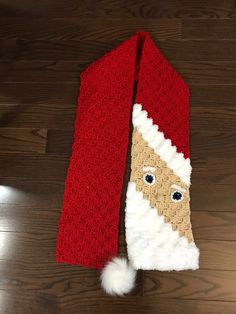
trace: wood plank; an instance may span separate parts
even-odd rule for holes
[[[194,158],[192,159],[193,171],[191,195],[192,203],[192,210],[223,211],[235,211],[236,194],[234,192],[236,179],[235,168],[235,158],[216,158],[212,157],[207,159]],[[23,154],[4,153],[6,154],[0,154],[0,167],[1,177],[7,179],[11,178],[32,179],[43,181],[64,181],[65,179],[70,158],[69,155],[57,155],[53,154],[47,155]],[[222,163],[225,166],[222,168]]]
[[[33,257],[32,252],[41,257],[36,256],[38,264],[47,255],[45,262],[51,263],[55,260],[55,241],[58,228],[59,212],[47,212],[39,211],[36,213],[30,213],[30,218],[25,217],[24,219],[20,218],[17,225],[15,217],[8,220],[8,225],[3,226],[0,231],[2,239],[9,244],[9,250],[5,250],[4,245],[1,253],[1,260],[13,260],[22,263],[25,258],[29,262]],[[195,239],[196,243],[200,250],[200,266],[201,270],[220,270],[235,271],[236,269],[235,261],[236,255],[236,241],[203,240]],[[119,254],[126,254],[126,247],[125,236],[123,233],[119,235]],[[52,274],[55,265],[52,264],[53,268],[50,273]],[[53,219],[46,222],[46,218]],[[45,271],[50,270],[46,266]],[[40,250],[42,246],[44,250]],[[42,218],[39,217],[41,213]],[[34,216],[35,220],[32,219]]]
[[[228,301],[236,301],[236,271],[199,270],[197,271],[175,272],[163,272],[144,271],[144,296],[154,296],[160,298],[198,299],[203,300]]]
[[[49,128],[47,127],[56,128],[67,128],[72,129],[74,125],[74,121],[76,112],[76,108],[75,105],[67,105],[66,101],[66,97],[64,96],[65,101],[64,105],[58,104],[41,104],[25,105],[21,104],[17,105],[0,105],[1,121],[1,126],[12,128]]]
[[[121,1],[113,0],[85,1],[63,0],[57,1],[1,0],[0,9],[0,210],[0,284],[1,314],[76,314],[106,314],[110,313],[161,314],[232,314],[236,312],[236,197],[235,188],[236,178],[235,149],[236,132],[235,128],[236,70],[236,0],[161,0]],[[195,240],[201,251],[200,262],[201,270],[194,272],[139,272],[137,286],[133,294],[124,298],[112,298],[101,291],[98,272],[80,267],[55,263],[55,246],[64,188],[73,139],[73,132],[79,89],[79,75],[86,67],[140,29],[148,31],[157,45],[172,65],[183,77],[191,88],[191,154],[193,169],[191,192],[191,216]],[[130,155],[129,151],[121,199],[119,235],[119,253],[126,253],[124,234],[124,213],[126,190],[130,172]]]
[[[218,211],[198,211],[194,209],[194,206],[191,206],[191,219],[194,237],[194,239],[200,244],[201,240],[229,241],[236,241],[236,214],[234,210],[234,212]],[[125,203],[122,201],[120,217],[119,234],[125,234],[125,215],[124,213]]]
[[[231,157],[236,156],[236,148],[232,143],[236,142],[236,132],[232,132],[206,131],[195,131],[193,130],[190,135],[191,145],[191,155],[194,156],[218,156]],[[48,130],[47,143],[47,153],[64,154],[70,154],[73,142],[73,130],[63,129],[52,129]],[[224,150],[221,148],[224,147]]]
[[[105,293],[101,290],[100,279],[100,270],[82,268],[78,265],[74,265],[56,264],[55,259],[55,239],[49,238],[45,236],[44,239],[40,239],[40,236],[27,233],[16,234],[12,232],[5,233],[1,231],[1,236],[12,246],[18,246],[15,251],[11,248],[3,251],[0,263],[0,270],[3,275],[0,284],[0,290],[18,290],[20,285],[22,291],[32,294],[36,292],[55,294],[59,297],[65,297],[71,294],[71,290],[68,286],[74,287],[74,293],[84,297],[90,297],[94,295],[101,298]],[[142,289],[142,271],[138,271],[136,288],[131,295],[141,295]],[[34,248],[34,254],[32,254],[32,245]],[[25,263],[23,259],[27,260]]]
[[[73,141],[73,130],[49,129],[51,130],[48,130],[47,144],[46,151],[47,153],[62,154],[71,154]]]
[[[62,129],[67,129],[72,130],[74,126],[74,122],[76,113],[76,105],[67,105],[66,100],[65,101],[65,105],[49,104],[34,104],[30,106],[21,104],[19,105],[0,105],[0,112],[1,116],[0,121],[2,127],[15,128],[39,128]],[[236,107],[223,107],[217,106],[213,107],[202,107],[197,107],[191,106],[191,131],[194,132],[200,130],[204,132],[219,132],[219,130],[224,133],[234,133],[235,131]]]
[[[32,214],[38,215],[38,212],[50,211],[54,211],[59,212],[62,205],[62,199],[64,188],[64,180],[43,180],[39,178],[25,178],[22,177],[18,178],[1,178],[1,193],[0,214],[2,219],[12,217],[16,216],[18,220],[21,216],[27,219],[27,214],[28,216],[32,210]],[[36,222],[39,218],[37,215],[35,219]]]
[[[19,178],[19,177],[28,179],[49,180],[64,180],[66,172],[69,162],[70,156],[66,155],[62,155],[52,154],[48,155],[28,153],[15,154],[11,153],[0,153],[0,163],[1,177],[4,178]],[[201,176],[206,175],[205,169],[206,165],[206,160],[198,159],[193,160],[193,165],[195,168],[195,175]],[[230,170],[227,166],[229,163],[226,158],[225,163],[226,174]],[[223,169],[218,171],[223,172]],[[213,182],[214,184],[217,182]]]
[[[235,158],[212,157],[208,157],[207,159],[198,160],[192,159],[193,172],[192,176],[191,197],[192,210],[222,211],[234,211],[235,209],[236,196],[235,191],[236,174],[235,171]]]
[[[177,19],[131,19],[123,17],[119,19],[104,18],[96,19],[84,19],[72,18],[68,19],[64,18],[54,18],[50,19],[44,18],[37,18],[37,24],[34,18],[20,18],[12,19],[2,18],[0,21],[0,39],[28,39],[32,40],[39,39],[48,40],[46,39],[65,40],[96,40],[107,41],[115,39],[120,40],[125,40],[135,33],[136,31],[141,29],[148,32],[151,35],[155,35],[159,37],[159,39],[179,39],[181,35],[181,22]]]
[[[190,108],[195,107],[207,107],[209,110],[209,107],[235,107],[236,91],[236,87],[235,89],[234,85],[230,86],[224,85],[190,85]]]
[[[184,78],[189,85],[218,85],[222,86],[223,85],[236,85],[236,62],[195,62],[171,62],[177,72]]]
[[[187,19],[182,21],[182,38],[185,39],[236,39],[236,19],[219,19],[215,20],[211,19]]]
[[[75,83],[79,84],[79,74],[90,64],[78,61],[33,61],[33,60],[27,61],[20,61],[0,62],[0,71],[1,69],[0,78],[2,82],[31,82],[36,83],[40,82],[49,83]],[[170,62],[176,70],[186,81],[190,85],[236,85],[236,62],[208,62],[175,61]]]
[[[43,228],[49,228],[53,225],[53,221],[57,223],[62,205],[62,199],[64,188],[64,181],[31,179],[18,178],[3,178],[1,181],[1,201],[0,206],[1,230],[13,230],[11,228],[15,226],[20,230],[24,230],[27,223],[28,228],[32,222],[32,227],[42,231]],[[214,185],[211,188],[212,192],[210,193],[206,183],[203,192],[200,187],[193,184],[191,188],[191,198],[192,222],[194,235],[197,240],[225,240],[236,241],[236,220],[235,203],[234,199],[229,201],[230,195],[226,194],[223,200],[220,204],[218,195],[222,195],[224,191],[225,187]],[[124,196],[121,203],[120,233],[124,233],[124,215],[125,199],[126,189],[123,190]],[[227,208],[231,208],[232,212],[226,212]],[[202,205],[199,199],[199,195],[201,195]],[[235,184],[230,192],[232,194]],[[39,223],[34,224],[35,220]]]
[[[235,192],[235,181],[231,184],[227,184],[214,182],[214,173],[200,174],[200,170],[196,167],[193,167],[192,183],[191,188],[191,207],[193,211],[218,211],[222,212],[231,211],[235,211],[235,203],[236,199]],[[220,163],[218,166],[221,167]]]
[[[18,207],[21,208],[20,212],[15,210],[16,206],[12,208],[9,203],[5,206],[1,203],[1,213],[0,215],[1,219],[1,223],[0,232],[13,232],[20,233],[24,232],[36,234],[35,235],[52,233],[56,235],[57,233],[59,220],[61,212],[61,209],[53,209],[54,205],[50,209],[49,205],[47,210],[40,208],[36,210],[34,206],[32,209],[28,205],[24,207],[22,205]],[[34,197],[37,199],[37,196]]]
[[[0,104],[9,105],[42,105],[50,105],[54,104],[64,106],[76,106],[77,102],[77,96],[79,92],[79,83],[58,83],[44,84],[44,82],[35,84],[30,82],[19,83],[5,83],[1,82]],[[191,93],[190,102],[190,107],[217,107],[215,106],[224,107],[235,107],[236,89],[234,86],[220,85],[191,85],[190,88]]]
[[[193,132],[199,130],[206,132],[217,132],[220,130],[223,132],[228,132],[230,133],[235,131],[236,113],[236,107],[222,107],[218,106],[212,107],[204,107],[198,106],[200,107],[190,107],[190,115],[191,131]]]
[[[182,18],[229,18],[235,16],[235,6],[233,0],[226,0],[222,1],[218,0],[205,0],[181,2],[181,6],[178,0],[163,0],[157,1],[153,0],[133,2],[134,1],[114,1],[104,0],[100,2],[81,1],[76,3],[72,0],[64,0],[58,1],[52,0],[49,2],[45,0],[41,0],[40,2],[27,2],[27,5],[23,2],[15,0],[11,0],[11,7],[6,0],[1,0],[1,6],[0,17],[23,17],[27,18],[32,17],[72,17],[83,18],[87,17],[98,18],[107,18],[111,17],[118,18],[124,17],[129,18],[173,18],[177,17]]]
[[[226,40],[223,45],[221,40],[216,39],[212,40],[191,40],[191,36],[189,40],[158,40],[158,38],[153,38],[157,46],[169,61],[209,61],[235,61],[236,47],[236,42],[235,38],[232,40]]]
[[[0,104],[5,105],[26,105],[33,106],[46,105],[52,104],[63,107],[64,106],[77,106],[77,96],[79,91],[79,87],[78,83],[73,83],[69,84],[65,83],[55,83],[48,85],[49,84],[39,83],[35,84],[30,82],[20,83],[5,83],[1,82]]]
[[[33,180],[24,181],[19,183],[15,180],[6,179],[1,181],[1,198],[2,200],[0,205],[1,213],[1,230],[15,230],[15,226],[20,230],[25,230],[26,225],[29,227],[32,222],[34,228],[36,228],[42,232],[44,228],[53,228],[52,220],[57,222],[61,211],[64,186],[64,182],[53,182],[43,181],[38,183]],[[207,239],[212,240],[225,240],[236,241],[236,212],[217,211],[213,211],[214,207],[210,207],[209,211],[198,211],[195,207],[193,201],[191,205],[192,213],[192,222],[194,235],[196,240],[203,240]],[[119,233],[124,234],[124,214],[121,213]],[[125,206],[125,202],[121,202],[122,212]],[[35,221],[39,222],[34,226],[33,222]]]
[[[231,144],[236,142],[236,132],[231,132],[233,133],[227,132],[227,133],[222,130],[222,132],[212,131],[195,131],[191,132],[190,138],[191,146],[191,155],[194,156],[205,156],[205,155],[213,157],[215,156],[230,157],[236,156],[236,147]]]
[[[60,313],[75,314],[79,307],[79,314],[86,314],[90,313],[97,314],[101,314],[101,309],[103,314],[138,314],[156,313],[165,314],[180,314],[178,313],[187,314],[191,313],[194,314],[231,314],[236,312],[236,302],[193,300],[166,299],[160,298],[157,303],[156,297],[148,296],[142,297],[136,296],[121,298],[113,298],[103,295],[98,297],[94,292],[94,295],[90,297],[82,297],[78,294],[76,298],[77,291],[75,286],[70,286],[70,292],[65,296],[60,297],[60,303],[53,293],[41,292],[19,291],[15,294],[15,290],[0,290],[0,297],[6,301],[2,304],[2,308],[5,314],[19,314],[26,313],[49,314],[56,314]]]
[[[47,129],[32,129],[20,128],[22,129],[16,128],[0,128],[0,151],[3,152],[33,152],[44,153],[46,149]]]
[[[72,40],[6,40],[0,40],[0,57],[2,61],[17,60],[63,60],[74,61],[79,59],[82,62],[91,62],[117,46],[122,41],[117,41],[116,39],[112,39],[106,42],[98,40],[80,40],[78,41]],[[174,61],[236,61],[236,40],[229,40],[225,41],[223,46],[221,40],[160,40],[158,36],[153,36],[153,39],[157,46],[169,61]]]
[[[0,155],[0,167],[1,177],[4,178],[10,177],[15,178],[28,178],[40,180],[60,180],[64,181],[65,179],[69,162],[69,156],[63,155],[53,155],[31,154],[27,153],[15,154],[5,153]]]
[[[209,178],[211,183],[215,184],[224,185],[227,187],[228,185],[235,184],[236,180],[236,159],[232,157],[233,158],[222,158],[215,156],[217,157],[208,158],[208,166],[207,164]]]
[[[200,250],[200,269],[222,270],[226,270],[228,271],[232,270],[236,271],[236,262],[235,264],[236,256],[236,242],[228,241],[224,241],[202,240],[197,240],[196,243]]]
[[[225,212],[227,211],[222,212],[218,211],[219,212],[209,211],[193,211],[192,209],[191,218],[193,229],[194,236],[196,239],[223,240],[236,241],[236,212]]]
[[[20,288],[16,294],[14,290],[0,290],[0,298],[5,301],[2,302],[1,309],[3,313],[10,314],[14,313],[15,314],[29,313],[46,314],[58,313],[59,308],[56,301],[55,302],[55,297],[49,294],[45,293],[37,293],[36,291],[34,295],[29,295],[28,293],[22,292],[21,293]]]
[[[66,288],[66,284],[77,285],[76,289],[78,294],[80,293],[89,296],[96,290],[97,297],[103,294],[100,288],[99,276],[100,272],[97,270],[88,269],[77,266],[78,267],[60,264],[60,267],[56,266],[55,259],[55,240],[50,239],[46,239],[43,241],[35,240],[32,238],[26,237],[22,234],[18,235],[13,233],[2,233],[6,240],[13,245],[19,245],[15,252],[13,250],[5,251],[0,263],[0,270],[4,274],[0,283],[1,290],[7,289],[12,290],[19,289],[18,284],[21,286],[21,291],[27,291],[30,295],[35,289],[40,292],[56,293],[61,296],[71,293]],[[48,270],[44,265],[45,261],[47,266],[50,260],[51,265]],[[32,251],[32,245],[35,245],[34,254],[30,253],[30,248]],[[24,265],[23,256],[28,260]],[[36,270],[40,268],[40,273]],[[10,260],[7,260],[7,255]],[[29,262],[31,262],[31,267]]]
[[[235,191],[235,184],[236,180],[235,175],[235,158],[227,157],[221,157],[217,158],[213,157],[207,157],[191,156],[191,162],[193,169],[191,181],[192,181],[191,190],[191,209],[194,211],[203,211],[201,210],[210,211],[235,211],[236,196]],[[222,169],[222,163],[225,166]],[[127,165],[130,167],[128,161]]]
[[[79,74],[90,64],[85,64],[78,61],[77,62],[63,61],[13,61],[7,62],[0,62],[0,80],[3,82],[26,82],[39,83],[37,82],[46,83],[68,83],[66,84],[77,83],[79,86]]]
[[[97,297],[102,295],[98,278],[100,272],[93,270],[87,270],[83,268],[67,265],[56,265],[54,261],[55,255],[54,251],[55,247],[55,232],[38,233],[22,232],[18,233],[14,232],[5,232],[1,231],[1,238],[4,239],[4,243],[8,243],[7,250],[4,245],[1,252],[0,272],[3,273],[0,285],[1,290],[7,289],[12,290],[16,289],[21,285],[21,291],[27,291],[30,293],[36,289],[39,292],[55,293],[54,287],[56,287],[56,293],[62,297],[71,292],[66,289],[69,280],[71,286],[76,287],[76,290],[80,297],[90,297],[95,292]],[[175,298],[184,299],[222,300],[235,301],[235,271],[209,270],[204,269],[194,272],[184,272],[180,273],[176,272],[169,273],[167,272],[145,271],[144,276],[144,295],[157,296],[161,298],[171,297]],[[215,248],[211,256],[202,251],[203,259],[203,263],[218,266],[218,264],[213,262],[213,257],[219,258],[223,253],[214,253],[220,248],[218,243],[214,242]],[[229,259],[226,265],[233,266],[234,259]],[[226,259],[235,257],[226,254]],[[223,251],[230,253],[230,248],[228,243],[228,250]],[[136,293],[140,293],[140,288]],[[202,244],[202,247],[208,243]],[[212,248],[212,244],[208,247]]]
[[[35,259],[37,263],[48,262],[55,262],[55,251],[56,243],[55,236],[56,236],[55,232],[36,233],[24,231],[20,232],[7,232],[1,231],[1,260],[5,263],[0,263],[1,273],[8,273],[15,274],[19,272],[19,268],[14,271],[6,261],[14,260],[16,264],[16,262],[24,263],[22,262],[27,259],[32,264]],[[0,287],[4,289],[4,281],[0,282]],[[8,244],[6,247],[6,242]],[[23,272],[23,266],[22,269]]]
[[[101,314],[101,307],[104,314],[111,314],[115,313],[118,314],[131,313],[150,314],[154,313],[167,314],[171,313],[172,314],[213,314],[230,314],[235,313],[236,307],[236,303],[232,302],[218,301],[219,302],[211,301],[193,300],[165,299],[158,298],[150,296],[144,296],[146,297],[130,298],[106,299],[97,298],[83,299],[68,298],[67,303],[62,305],[62,310],[69,314],[74,314],[79,306],[81,314],[87,313],[87,309],[91,308],[93,314]],[[98,307],[97,304],[101,304],[103,305]]]
[[[27,231],[37,233],[42,233],[50,231],[56,232],[61,211],[62,203],[62,194],[56,193],[52,196],[45,193],[40,200],[37,194],[31,194],[29,197],[29,192],[18,191],[11,188],[14,192],[10,192],[10,188],[6,188],[3,197],[3,201],[0,207],[1,211],[0,215],[1,219],[1,231],[11,231],[20,232]],[[198,244],[202,245],[205,243],[205,247],[207,247],[207,243],[217,243],[219,249],[222,247],[222,243],[229,240],[228,255],[234,254],[235,250],[230,250],[230,244],[232,249],[235,244],[231,241],[236,241],[236,227],[235,223],[236,219],[236,212],[226,212],[192,211],[191,218],[193,229],[194,237]],[[122,213],[120,220],[119,235],[125,234],[124,217]],[[216,259],[217,269],[221,269],[225,263],[220,264]],[[8,198],[11,193],[11,200],[5,204],[8,191]],[[58,196],[58,200],[54,203],[54,199]],[[212,252],[212,249],[205,249],[209,252]],[[40,186],[39,184],[38,190],[40,190]],[[123,203],[121,207],[125,207]],[[204,266],[209,268],[211,266]]]

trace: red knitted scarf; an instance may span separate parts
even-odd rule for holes
[[[134,103],[142,104],[137,106],[135,110],[143,113],[139,120],[145,119],[158,128],[158,133],[153,135],[153,141],[157,140],[156,135],[164,134],[165,147],[160,152],[152,147],[149,137],[146,141],[158,158],[170,168],[171,174],[176,175],[185,185],[189,184],[189,159],[189,90],[185,83],[163,56],[146,33],[139,32],[127,40],[88,67],[81,75],[80,95],[78,101],[78,107],[75,125],[73,150],[66,181],[62,211],[58,231],[56,256],[57,262],[76,264],[94,268],[102,268],[111,257],[117,255],[118,231],[120,200],[126,161],[129,133],[130,118],[133,108],[132,102],[135,82],[137,82],[137,90]],[[147,199],[147,192],[146,187],[142,188],[141,183],[135,173],[139,170],[134,166],[132,180],[141,194]],[[144,179],[151,187],[155,176],[150,173],[149,164],[144,164],[148,171]],[[180,191],[187,190],[183,188],[170,194],[175,206],[182,196]],[[163,150],[170,147],[173,151],[173,163],[168,164],[169,153],[164,155]],[[137,149],[141,147],[142,128],[134,139],[138,141]],[[180,162],[185,162],[184,166],[174,167],[178,156]],[[169,212],[158,212],[168,218]],[[164,197],[160,203],[166,209]],[[181,237],[188,233],[182,233],[178,230]],[[157,169],[161,167],[156,160]],[[141,156],[143,149],[136,155]],[[131,244],[132,238],[127,239]],[[156,175],[156,182],[160,181]],[[171,228],[175,229],[174,222]],[[170,216],[169,225],[172,220]]]

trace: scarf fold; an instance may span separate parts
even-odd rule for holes
[[[140,31],[88,67],[81,75],[80,93],[75,124],[73,149],[67,176],[57,241],[56,258],[57,262],[81,265],[87,267],[102,269],[117,253],[120,198],[123,182],[129,136],[130,115],[133,123],[131,162],[131,175],[127,190],[126,211],[125,218],[127,250],[129,263],[117,259],[109,264],[108,276],[112,276],[112,265],[118,267],[120,262],[125,270],[136,269],[181,270],[198,268],[199,252],[194,242],[191,228],[189,204],[190,200],[189,191],[191,171],[189,148],[189,90],[186,84],[166,60],[146,33]],[[132,103],[135,81],[137,85],[134,106]],[[121,294],[130,290],[124,288]],[[102,279],[106,280],[106,272]]]

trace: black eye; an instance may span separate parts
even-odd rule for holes
[[[145,183],[149,185],[153,185],[154,184],[156,179],[154,174],[150,173],[146,173],[145,175],[144,173],[143,179]]]
[[[171,193],[171,197],[172,201],[177,202],[179,202],[183,200],[183,196],[182,192],[179,191],[175,191]]]

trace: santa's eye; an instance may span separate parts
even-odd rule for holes
[[[180,191],[177,190],[171,193],[171,200],[174,202],[181,202],[183,199],[183,193]]]
[[[156,179],[155,175],[151,173],[145,173],[143,177],[144,182],[149,185],[153,185],[155,183]]]

